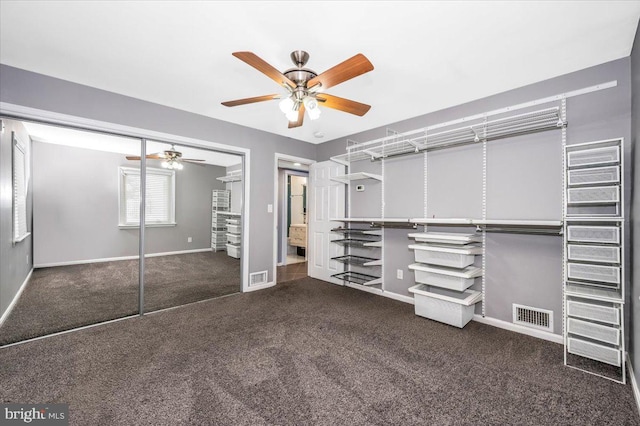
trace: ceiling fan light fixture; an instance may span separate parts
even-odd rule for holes
[[[310,96],[306,96],[303,100],[303,103],[310,119],[314,120],[320,117],[321,111],[315,98]]]
[[[287,97],[283,99],[282,99],[279,103],[280,110],[285,114],[286,114],[291,111],[292,111],[295,104],[291,97]]]
[[[296,122],[298,119],[299,104],[294,104],[291,110],[287,111],[285,114],[288,121],[292,122]]]

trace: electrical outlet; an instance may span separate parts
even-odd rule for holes
[[[192,237],[188,237],[187,240],[188,243],[192,243],[193,239],[192,241]]]
[[[401,269],[397,269],[397,279],[398,279],[402,280],[403,278],[403,270]]]

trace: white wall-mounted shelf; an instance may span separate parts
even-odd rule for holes
[[[357,172],[359,173],[354,173],[337,176],[330,179],[333,181],[339,182],[347,184],[351,181],[371,179],[375,180],[382,181],[383,179],[382,175],[364,172]]]
[[[242,171],[240,170],[235,170],[237,171],[232,171],[227,174],[227,175],[221,177],[215,178],[218,180],[226,183],[237,182],[242,180]]]
[[[458,225],[472,225],[473,219],[467,218],[409,218],[409,222],[416,224],[423,225],[433,224],[437,225],[440,224],[447,225],[445,224]]]
[[[241,215],[241,213],[238,213],[226,211],[218,211],[217,214],[219,215],[223,215],[236,217],[240,217]]]

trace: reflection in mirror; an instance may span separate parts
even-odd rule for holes
[[[240,251],[241,246],[240,215],[242,203],[242,184],[241,157],[208,150],[148,141],[147,146],[146,191],[144,312],[177,306],[239,292],[241,285]]]
[[[24,211],[20,200],[2,197],[2,213],[6,212],[5,203],[10,203],[9,211],[20,210],[26,221],[26,234],[6,245],[4,236],[16,227],[15,221],[2,220],[2,267],[0,309],[2,320],[0,327],[0,344],[6,344],[137,314],[138,310],[138,229],[123,222],[123,218],[129,218],[136,213],[123,210],[121,196],[124,188],[120,167],[129,165],[124,155],[140,155],[141,140],[57,127],[3,119],[5,127],[1,140],[2,186],[24,182]],[[7,163],[7,154],[11,152],[11,134],[24,148],[24,170]],[[24,234],[23,223],[18,223],[19,233]],[[139,186],[139,182],[127,181],[126,185]],[[10,170],[25,174],[14,177]]]

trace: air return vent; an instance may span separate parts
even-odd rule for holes
[[[553,332],[553,311],[516,304],[513,304],[513,323],[550,332]]]
[[[265,269],[265,271],[255,272],[256,273],[251,273],[249,277],[249,287],[257,286],[259,285],[266,284],[267,282],[268,273]]]

